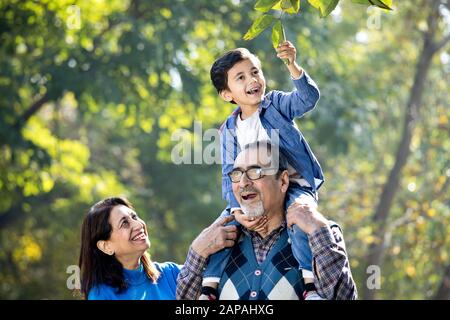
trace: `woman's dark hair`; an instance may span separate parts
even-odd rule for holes
[[[120,197],[113,197],[102,200],[91,207],[82,224],[81,241],[81,246],[79,260],[79,265],[81,272],[81,294],[87,299],[90,290],[95,286],[101,284],[105,284],[117,288],[119,293],[128,287],[123,275],[123,266],[114,255],[111,256],[101,251],[97,246],[97,242],[101,240],[109,240],[112,232],[112,227],[109,222],[110,214],[112,210],[115,206],[122,205],[133,209],[132,205],[126,198]],[[141,263],[147,276],[152,282],[156,282],[159,276],[159,273],[146,251],[141,258]]]
[[[213,63],[210,72],[210,77],[212,82],[218,93],[228,88],[228,82],[227,84],[228,76],[228,71],[237,63],[243,60],[248,59],[254,57],[261,66],[260,60],[246,48],[238,48],[227,52]],[[232,100],[231,103],[236,104]]]

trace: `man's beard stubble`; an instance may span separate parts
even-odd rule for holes
[[[241,208],[244,214],[249,215],[247,216],[257,218],[264,215],[265,211],[263,206],[263,202],[260,200],[254,204],[248,206],[246,205],[241,205]]]

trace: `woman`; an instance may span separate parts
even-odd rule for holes
[[[177,277],[182,266],[171,262],[162,263],[152,262],[146,250],[151,247],[145,222],[138,217],[131,204],[127,199],[118,197],[103,199],[91,208],[85,218],[82,225],[82,239],[79,263],[81,271],[81,290],[84,297],[91,300],[98,299],[123,299],[132,300],[136,299],[157,300],[168,300],[175,299]],[[205,259],[211,254],[226,246],[233,245],[237,230],[222,226],[224,221],[219,221],[203,231],[191,245],[191,250]]]

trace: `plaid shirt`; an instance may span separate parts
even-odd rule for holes
[[[342,232],[336,224],[331,227],[325,226],[316,231],[309,236],[310,245],[313,255],[313,267],[315,275],[315,285],[319,295],[328,300],[334,300],[357,299],[357,290],[352,276],[343,238]],[[207,259],[200,256],[190,249],[184,265],[179,274],[177,281],[176,297],[180,300],[196,300],[200,294],[202,281],[202,273],[206,265]],[[256,257],[264,259],[281,232],[286,225],[284,223],[265,238],[274,237],[265,241],[259,241],[252,238]],[[250,236],[250,232],[246,232],[246,236]],[[255,247],[255,240],[257,244]]]
[[[284,220],[283,223],[277,228],[272,231],[269,235],[264,238],[259,235],[256,231],[251,231],[245,228],[241,228],[242,232],[247,236],[251,238],[255,255],[258,263],[260,264],[266,259],[267,255],[272,247],[278,239],[283,231],[286,227],[286,223]]]

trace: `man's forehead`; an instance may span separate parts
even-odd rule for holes
[[[255,166],[265,167],[269,167],[271,163],[271,158],[268,152],[267,148],[252,148],[244,150],[240,152],[235,160],[234,167],[237,168],[245,168]]]

